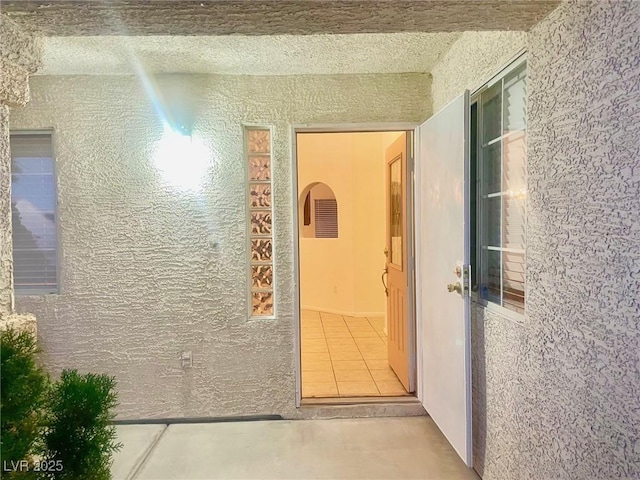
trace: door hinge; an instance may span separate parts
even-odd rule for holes
[[[463,295],[469,296],[471,292],[471,265],[462,265],[462,279],[463,291]]]

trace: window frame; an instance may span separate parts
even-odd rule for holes
[[[10,130],[9,135],[10,140],[9,147],[11,146],[11,137],[18,136],[41,135],[47,135],[50,137],[51,149],[51,157],[53,169],[54,203],[55,232],[56,244],[55,252],[56,264],[56,287],[48,288],[43,287],[35,288],[26,289],[15,284],[14,274],[15,264],[14,258],[13,227],[12,228],[11,248],[12,252],[12,280],[14,296],[19,297],[58,295],[63,293],[61,282],[63,267],[61,261],[61,241],[60,228],[59,205],[58,172],[56,157],[56,138],[54,128],[47,128],[45,129],[22,129]],[[9,148],[10,158],[11,178],[13,175],[13,157]],[[12,201],[13,179],[10,178],[11,186],[10,197],[10,205]]]
[[[525,197],[524,212],[524,248],[522,252],[524,260],[524,308],[522,313],[503,306],[503,291],[504,287],[502,282],[504,265],[502,254],[504,249],[503,244],[503,234],[504,206],[501,201],[500,214],[501,251],[500,266],[501,290],[500,303],[490,299],[483,298],[478,291],[482,281],[483,271],[482,255],[484,227],[484,217],[482,213],[482,150],[483,144],[482,133],[483,129],[481,97],[482,93],[500,83],[502,84],[501,91],[501,111],[500,115],[501,125],[500,141],[501,181],[501,192],[503,192],[504,170],[504,141],[511,133],[504,134],[504,106],[503,102],[504,88],[504,80],[509,74],[525,65],[526,78],[528,78],[527,52],[521,52],[487,81],[474,91],[470,97],[469,112],[471,119],[471,111],[474,105],[477,111],[475,165],[476,174],[475,191],[476,206],[475,211],[476,222],[475,227],[475,241],[476,245],[475,254],[471,259],[473,269],[477,269],[475,276],[476,281],[472,288],[471,298],[472,302],[517,323],[523,323],[527,312],[527,287],[526,276],[527,254],[527,201]],[[524,184],[527,189],[528,183],[527,162],[528,158],[525,153],[524,170]],[[525,114],[525,146],[528,141],[528,109]]]

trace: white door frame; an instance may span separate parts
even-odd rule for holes
[[[292,197],[294,262],[294,336],[296,389],[295,402],[296,409],[300,407],[302,398],[301,385],[301,353],[300,290],[299,235],[298,179],[297,138],[297,133],[352,133],[402,131],[414,132],[411,147],[415,158],[416,130],[419,124],[410,122],[378,122],[376,123],[347,123],[325,124],[292,124],[291,129],[291,147],[292,173],[291,177]],[[413,166],[413,160],[411,160],[410,196],[411,213],[407,217],[407,225],[410,233],[408,237],[411,241],[409,262],[410,270],[409,300],[411,316],[415,321],[413,335],[416,340],[414,375],[417,381],[415,392],[419,396],[422,388],[419,372],[421,368],[419,362],[421,347],[421,340],[417,333],[421,328],[416,314],[415,287],[415,231],[413,227],[415,219],[415,200]]]

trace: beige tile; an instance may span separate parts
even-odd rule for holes
[[[311,339],[303,339],[302,341],[302,345],[327,345],[326,339],[322,338],[315,339],[313,338]]]
[[[321,323],[303,323],[301,326],[301,331],[306,332],[314,332],[318,331],[322,332],[323,331],[323,327]]]
[[[325,337],[323,330],[317,330],[313,329],[315,330],[302,330],[301,335],[301,336],[303,340],[308,339],[324,339]]]
[[[347,324],[343,321],[322,321],[323,328],[337,328],[346,329],[348,328]]]
[[[367,330],[368,331],[375,331],[375,329],[368,323],[370,322],[364,322],[357,324],[351,323],[347,324],[348,328],[353,331]]]
[[[343,317],[340,315],[322,312],[320,312],[320,317],[321,317],[323,321],[328,320],[328,321],[333,320],[338,320],[342,321]]]
[[[347,351],[341,350],[336,351],[331,351],[330,354],[332,361],[349,361],[362,360],[363,356],[361,355],[360,351],[356,350],[355,351],[351,350]]]
[[[326,325],[322,327],[325,332],[330,331],[342,331],[349,332],[349,329],[345,326],[328,326]]]
[[[377,352],[384,353],[386,354],[388,350],[387,346],[382,343],[377,343],[379,344],[358,344],[358,348],[359,348],[361,352]]]
[[[303,358],[301,363],[302,363],[302,372],[309,371],[324,371],[332,369],[332,363],[330,360],[318,361],[310,361]]]
[[[386,352],[388,350],[388,346],[384,343],[378,339],[378,341],[370,339],[357,338],[356,341],[358,348],[362,350],[376,351],[377,350]],[[367,344],[367,340],[372,342]],[[366,342],[362,342],[363,339]]]
[[[368,370],[339,370],[335,372],[335,380],[339,382],[369,382],[373,381],[373,380]]]
[[[366,360],[386,360],[387,358],[387,351],[385,350],[361,350],[362,357]]]
[[[381,394],[386,395],[406,395],[407,393],[400,381],[396,380],[392,381],[377,381],[376,384]]]
[[[373,329],[369,328],[370,329],[352,329],[351,332],[352,336],[355,338],[371,337],[372,338],[379,338],[379,335]]]
[[[387,359],[365,359],[366,364],[369,369],[372,370],[383,370],[389,368],[389,364]]]
[[[317,342],[308,341],[304,342],[303,340],[301,347],[303,357],[306,353],[325,353],[329,351],[326,342],[322,338]]]
[[[333,368],[335,372],[347,370],[351,371],[356,370],[367,370],[367,366],[363,360],[356,360],[348,361],[332,360]]]
[[[389,367],[388,367],[384,369],[374,370],[369,370],[375,382],[388,382],[399,381],[394,371]]]
[[[355,327],[369,327],[371,326],[367,319],[366,318],[348,317],[345,316],[344,318],[347,325]]]
[[[365,395],[379,395],[379,392],[374,382],[338,382],[338,391],[341,396],[345,396],[354,395],[358,396]]]
[[[367,318],[370,323],[375,329],[380,329],[380,330],[384,329],[385,321],[384,317],[367,317]]]
[[[319,318],[320,316],[320,312],[313,310],[301,309],[301,315],[304,316],[313,316]]]
[[[354,341],[353,337],[349,336],[350,337],[341,337],[335,338],[333,337],[327,338],[327,343],[329,347],[342,345],[345,346],[356,346],[355,339]]]
[[[362,360],[363,358],[360,352],[357,348],[346,348],[348,349],[341,348],[335,349],[329,349],[330,357],[334,360]]]
[[[338,391],[336,386],[336,382],[309,382],[302,385],[302,397],[329,397],[338,395]]]
[[[386,346],[384,342],[377,336],[375,337],[359,337],[355,338],[355,341],[358,346],[369,346],[384,347]]]
[[[307,371],[302,373],[302,377],[303,389],[305,384],[309,383],[326,382],[334,382],[335,378],[333,370],[317,370],[315,371]]]
[[[301,328],[304,329],[322,329],[323,327],[322,323],[321,323],[320,319],[302,319],[301,322]]]
[[[302,358],[303,362],[304,360],[313,362],[320,361],[328,361],[330,360],[328,351],[324,352],[310,352],[308,353],[303,351],[302,354]]]
[[[325,336],[328,338],[352,338],[352,336],[348,329],[343,329],[337,328],[331,329],[327,328],[326,330],[325,328]]]
[[[347,329],[347,327],[346,323],[342,322],[324,322],[324,320],[322,324],[324,329]]]
[[[328,347],[330,351],[359,351],[359,349],[357,345],[356,345],[354,341],[353,343],[348,343],[338,344],[328,343]]]

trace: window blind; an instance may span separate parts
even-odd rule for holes
[[[503,306],[520,313],[524,313],[525,271],[525,212],[526,180],[525,176],[526,156],[526,69],[523,65],[504,78],[503,105],[503,184],[502,281],[502,294]]]
[[[315,238],[338,238],[337,204],[336,199],[315,199]]]
[[[57,240],[56,217],[56,188],[51,133],[35,133],[33,134],[11,134],[10,141],[12,176],[12,188],[11,192],[14,282],[16,293],[30,294],[55,293],[57,289]]]
[[[480,108],[479,122],[474,133],[482,142],[477,150],[479,157],[479,181],[478,190],[480,226],[479,236],[481,247],[480,259],[481,271],[481,293],[483,298],[520,313],[524,312],[525,289],[526,199],[526,64],[523,63],[481,93],[478,104]]]

